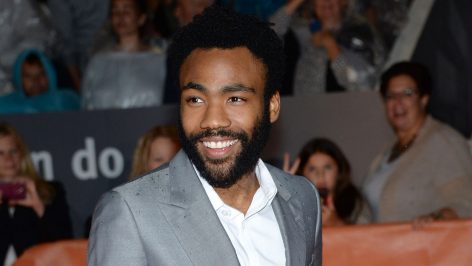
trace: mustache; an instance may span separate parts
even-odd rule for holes
[[[245,142],[249,140],[249,139],[246,133],[242,131],[238,132],[229,130],[221,129],[208,129],[189,136],[189,141],[193,143],[195,143],[201,139],[207,137],[229,137],[241,140],[243,142]]]

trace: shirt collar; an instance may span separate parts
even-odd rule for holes
[[[277,188],[269,171],[263,161],[259,159],[256,165],[255,169],[255,173],[259,183],[258,191],[261,190],[263,196],[262,201],[264,206],[270,205],[277,192]],[[193,165],[199,179],[202,184],[209,199],[215,211],[216,211],[225,205],[212,186],[202,177],[197,168]]]

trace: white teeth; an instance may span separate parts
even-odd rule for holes
[[[237,142],[239,140],[230,140],[228,141],[221,141],[213,142],[207,141],[203,142],[204,146],[208,148],[215,149],[227,148],[227,147],[231,146]]]

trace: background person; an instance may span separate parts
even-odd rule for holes
[[[60,34],[60,56],[70,77],[72,84],[78,92],[81,84],[82,75],[90,58],[93,42],[99,30],[106,22],[110,0],[46,0],[47,4],[50,10],[51,16],[51,21],[55,28]]]
[[[472,216],[472,160],[466,140],[455,130],[431,117],[427,112],[427,106],[431,93],[432,81],[427,68],[418,63],[408,62],[400,62],[392,66],[382,74],[380,92],[384,102],[387,119],[395,133],[396,137],[388,147],[375,158],[370,168],[368,176],[363,183],[363,192],[373,211],[373,222],[384,222],[415,221],[415,226],[434,220],[447,220]]]
[[[131,175],[129,179],[133,179],[142,175],[170,161],[179,150],[181,146],[178,135],[177,127],[170,125],[165,126],[158,126],[154,127],[140,137],[134,152]]]
[[[378,69],[384,61],[384,49],[381,41],[372,28],[365,20],[348,12],[348,2],[344,0],[290,0],[268,20],[276,24],[272,26],[279,36],[283,36],[289,28],[293,31],[300,45],[300,56],[296,67],[294,81],[294,95],[304,95],[323,92],[369,90],[374,88],[377,77]],[[306,9],[301,9],[301,14],[296,13],[304,2],[311,12],[306,12]]]
[[[54,111],[77,110],[80,108],[80,99],[78,95],[75,91],[64,88],[59,88],[57,84],[57,76],[54,66],[46,55],[37,49],[26,49],[19,54],[15,62],[13,69],[13,82],[15,90],[8,94],[0,97],[0,113],[18,113],[31,112]]]
[[[146,20],[146,0],[111,0],[110,21],[113,33],[115,37],[111,45],[94,56],[87,67],[82,86],[82,106],[86,109],[97,109],[126,108],[156,106],[162,104],[164,95],[164,84],[166,72],[166,62],[164,50],[153,49],[146,42],[144,32]]]
[[[315,138],[305,143],[293,165],[289,168],[289,159],[287,154],[284,159],[284,170],[293,174],[304,176],[312,182],[320,192],[323,199],[322,211],[323,226],[334,226],[369,222],[371,218],[371,214],[369,209],[358,190],[353,184],[351,180],[351,168],[347,159],[339,147],[331,140],[324,138]]]
[[[46,182],[38,176],[31,161],[27,147],[14,128],[7,124],[0,122],[0,182],[13,183],[20,183],[26,185],[26,195],[24,199],[11,200],[0,195],[0,262],[8,265],[28,248],[39,243],[72,237],[72,232],[68,206],[62,186],[56,182]]]
[[[51,26],[49,22],[50,18],[41,5],[41,1],[21,0],[13,1],[0,1],[0,91],[0,95],[14,91],[11,83],[13,66],[17,57],[24,49],[33,48],[49,53],[56,49],[57,33]]]
[[[179,23],[180,27],[182,27],[190,23],[196,15],[201,14],[203,10],[213,4],[214,0],[176,0],[176,7],[174,11],[174,14],[177,19]]]

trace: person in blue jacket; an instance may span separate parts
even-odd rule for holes
[[[58,89],[57,82],[56,72],[52,63],[45,54],[38,50],[34,49],[26,49],[19,54],[14,65],[13,70],[12,80],[15,90],[8,94],[0,97],[0,113],[26,113],[46,111],[52,111],[75,110],[80,108],[80,101],[79,97],[74,91],[66,89]]]

